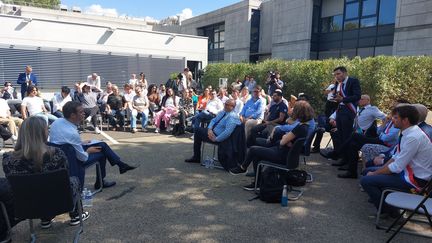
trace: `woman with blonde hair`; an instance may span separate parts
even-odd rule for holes
[[[47,146],[46,144],[48,136],[48,127],[46,121],[40,117],[28,117],[23,123],[13,152],[5,153],[3,156],[3,169],[6,176],[20,174],[31,174],[48,172],[64,168],[68,169],[68,162],[66,157],[62,150],[58,148]],[[80,223],[78,207],[78,200],[80,200],[80,187],[78,178],[74,177],[70,177],[70,183],[75,203],[75,207],[74,211],[69,213],[71,219],[70,221],[70,225],[77,225]],[[41,219],[41,227],[44,229],[51,228],[52,218]],[[89,217],[89,212],[83,212],[82,218],[85,220]]]

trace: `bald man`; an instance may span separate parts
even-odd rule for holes
[[[207,128],[199,127],[195,129],[194,136],[193,157],[184,161],[190,163],[200,163],[201,153],[201,146],[202,142],[219,143],[229,138],[232,133],[233,133],[236,126],[241,124],[238,114],[234,110],[236,103],[234,99],[230,99],[225,102],[223,111],[219,112],[215,118],[213,118]]]

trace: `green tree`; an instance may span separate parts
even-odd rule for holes
[[[58,7],[61,2],[60,0],[5,0],[7,1],[2,1],[9,4],[13,4],[27,6],[31,6],[45,8],[54,8]]]

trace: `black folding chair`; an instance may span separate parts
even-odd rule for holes
[[[29,219],[31,239],[32,243],[36,241],[36,236],[33,225],[33,219],[48,218],[61,214],[73,211],[75,206],[68,172],[65,168],[59,170],[35,174],[13,175],[6,176],[12,188],[15,214],[15,218],[25,219]],[[74,236],[74,243],[79,241],[79,235],[83,232],[82,211],[81,199],[77,199],[76,198],[80,220],[80,226]]]
[[[296,169],[299,165],[300,155],[302,151],[305,142],[305,138],[301,138],[296,140],[287,155],[286,159],[286,163],[285,165],[273,163],[272,162],[264,161],[259,162],[257,168],[255,182],[255,191],[257,194],[257,189],[259,176],[261,171],[263,167],[270,167],[284,171],[288,171]],[[297,200],[302,196],[303,192],[302,190],[292,189],[292,186],[288,185],[290,193],[292,191],[297,192],[297,194],[295,197],[290,198],[290,200]]]

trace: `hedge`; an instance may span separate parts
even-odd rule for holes
[[[265,86],[265,79],[268,71],[272,70],[281,72],[281,79],[285,82],[284,89],[284,96],[286,97],[292,94],[296,95],[302,92],[306,94],[310,97],[310,101],[314,108],[319,112],[323,110],[325,99],[323,91],[330,83],[333,78],[332,71],[336,66],[345,66],[348,70],[349,76],[359,78],[361,85],[363,94],[369,94],[372,100],[372,104],[377,106],[384,111],[389,111],[392,101],[398,98],[405,98],[414,103],[421,103],[431,109],[432,105],[432,57],[421,56],[415,57],[401,57],[380,56],[376,57],[347,59],[307,60],[296,60],[290,61],[270,59],[257,64],[242,63],[234,64],[223,63],[211,64],[206,67],[203,79],[203,84],[217,87],[219,78],[228,78],[229,85],[238,78],[243,79],[245,75],[253,75],[260,85]]]

